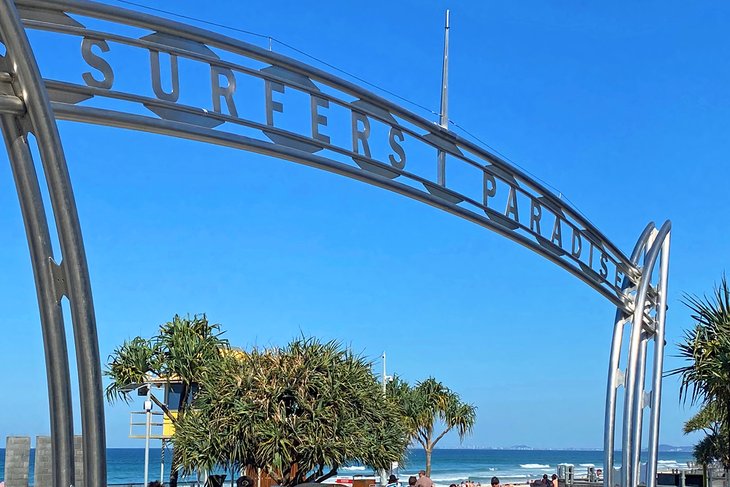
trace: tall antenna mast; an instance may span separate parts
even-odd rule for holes
[[[441,96],[439,123],[440,126],[448,130],[448,60],[449,42],[450,12],[447,8],[445,15],[444,53],[443,56],[442,77]],[[438,185],[445,186],[446,182],[446,155],[444,151],[439,150],[438,154],[437,177]]]

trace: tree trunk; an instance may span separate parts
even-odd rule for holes
[[[172,462],[169,481],[169,487],[177,487],[178,483],[178,469],[179,461],[178,450],[175,448],[173,440],[173,447]],[[178,407],[178,411],[177,420],[179,421],[183,415],[188,401],[188,396],[190,389],[187,383],[183,382],[180,394],[180,403]],[[174,441],[174,434],[173,439]]]
[[[426,472],[426,476],[430,477],[431,469],[431,459],[432,449],[428,448],[425,449],[426,466],[425,470]]]
[[[724,475],[723,486],[728,487],[729,483],[728,474],[728,463],[730,463],[730,401],[728,401],[727,408],[727,415],[725,421],[725,426],[728,433],[728,451],[726,459],[723,463],[724,469]]]
[[[176,468],[175,469],[176,463],[176,458],[177,452],[173,445],[173,458],[170,475],[169,480],[169,486],[172,487],[177,487],[178,479],[178,472]]]

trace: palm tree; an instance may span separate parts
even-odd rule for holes
[[[408,384],[397,378],[388,385],[388,394],[400,403],[403,411],[404,419],[411,433],[411,439],[416,441],[424,448],[426,459],[426,475],[430,476],[432,452],[437,443],[452,429],[456,429],[461,442],[466,435],[471,433],[476,420],[476,407],[471,404],[462,402],[458,394],[431,377],[411,388]],[[437,434],[435,430],[440,424],[444,429]]]
[[[705,432],[705,437],[694,446],[693,455],[696,461],[702,465],[705,485],[709,485],[707,471],[708,465],[718,460],[724,460],[727,456],[727,448],[722,448],[725,446],[721,440],[727,436],[722,434],[722,423],[720,411],[717,407],[716,403],[709,403],[704,406],[691,418],[684,425],[683,430],[685,434],[701,431]]]
[[[696,326],[685,332],[684,340],[679,346],[679,356],[690,362],[686,366],[671,370],[669,375],[680,375],[680,400],[689,400],[691,404],[701,404],[708,414],[713,411],[714,418],[720,422],[720,431],[725,434],[726,447],[722,450],[730,452],[730,429],[727,424],[730,417],[730,288],[724,275],[719,286],[715,286],[712,296],[700,298],[695,296],[687,297],[685,303],[690,309]],[[730,458],[725,454],[722,459],[726,469],[730,467]]]
[[[718,459],[717,454],[717,445],[716,445],[718,438],[714,435],[707,435],[695,445],[693,449],[693,455],[696,461],[702,465],[703,473],[704,485],[709,487],[708,466],[713,462]]]
[[[131,393],[152,378],[163,379],[180,384],[180,404],[169,406],[151,393],[151,398],[173,423],[177,424],[183,417],[187,406],[191,403],[201,377],[221,356],[221,351],[228,348],[227,340],[222,339],[219,325],[209,323],[204,314],[191,317],[182,317],[175,315],[171,321],[161,325],[158,334],[150,339],[139,337],[126,341],[111,354],[105,375],[112,379],[106,389],[107,399],[112,402],[118,399],[129,401]],[[173,467],[170,474],[170,487],[176,487],[178,474],[178,456],[174,448],[173,453]],[[170,410],[177,410],[177,416]]]

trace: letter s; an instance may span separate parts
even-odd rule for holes
[[[404,142],[404,136],[401,130],[391,126],[389,133],[389,143],[391,148],[399,158],[397,161],[392,154],[388,156],[392,166],[398,169],[404,169],[406,162],[406,157],[404,149],[396,140],[396,137],[400,142]]]
[[[108,52],[110,49],[106,41],[101,39],[94,39],[83,37],[81,49],[83,58],[89,66],[94,68],[101,72],[103,79],[99,81],[94,78],[91,72],[84,72],[81,76],[88,86],[105,89],[109,89],[113,86],[114,74],[112,69],[108,62],[93,52],[91,47],[98,46],[101,52]]]

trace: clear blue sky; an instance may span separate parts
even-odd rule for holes
[[[176,313],[202,313],[223,325],[232,344],[244,347],[282,344],[300,334],[340,340],[374,359],[386,350],[390,370],[413,382],[434,375],[478,407],[478,422],[468,446],[601,447],[607,361],[615,308],[580,281],[542,258],[487,230],[396,194],[296,164],[215,146],[116,129],[60,123],[77,200],[91,272],[103,361],[125,338],[150,335]],[[666,368],[677,367],[676,344],[691,322],[681,294],[708,292],[727,267],[729,230],[725,224],[730,145],[729,5],[672,1],[592,3],[581,2],[425,1],[218,2],[141,0],[148,5],[272,36],[435,111],[439,102],[443,11],[452,8],[450,117],[532,173],[557,188],[627,253],[648,221],[673,220]],[[23,226],[8,164],[0,164],[0,267],[5,339],[0,342],[0,434],[48,434],[46,386],[38,312]],[[693,412],[679,404],[677,381],[665,379],[661,443],[691,444],[695,438],[682,436],[681,425]],[[78,44],[70,51],[55,48],[48,35],[32,38],[46,69],[81,81],[77,61],[66,62],[64,56],[80,59]],[[144,446],[127,438],[129,408],[123,404],[106,407],[109,446]],[[228,32],[247,41],[261,43],[259,38]],[[457,446],[456,438],[448,437],[442,446]],[[279,44],[277,52],[295,55]]]

